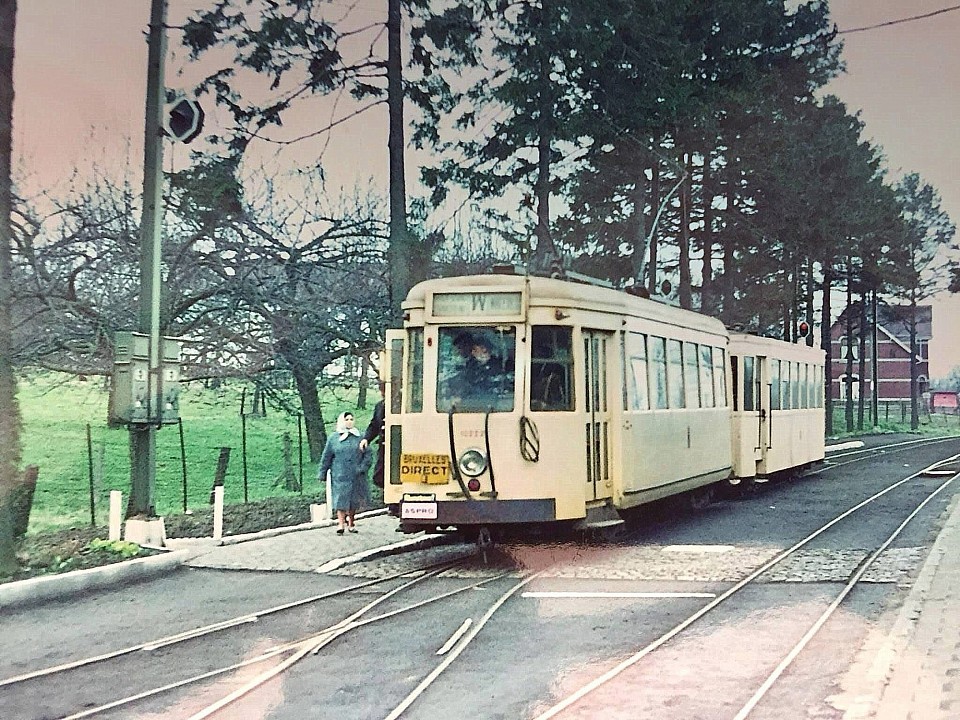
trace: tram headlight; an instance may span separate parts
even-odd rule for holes
[[[476,449],[468,449],[461,454],[458,463],[459,468],[462,473],[469,477],[475,477],[481,475],[487,468],[487,459],[481,451]]]

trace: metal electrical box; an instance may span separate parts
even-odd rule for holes
[[[181,353],[181,342],[171,338],[163,338],[159,372],[151,381],[149,357],[149,338],[146,334],[123,331],[115,333],[114,348],[114,361],[108,412],[110,425],[139,424],[176,424],[179,417],[179,388]]]

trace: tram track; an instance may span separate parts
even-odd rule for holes
[[[889,485],[841,513],[751,572],[746,576],[684,619],[609,670],[578,689],[536,716],[534,720],[548,720],[562,715],[569,709],[573,709],[593,692],[615,681],[620,675],[686,632],[693,626],[743,590],[756,584],[770,570],[864,508],[918,478],[947,477],[926,495],[897,526],[858,566],[824,610],[777,664],[747,701],[734,716],[734,720],[745,720],[844,602],[862,581],[864,576],[882,554],[927,505],[960,477],[960,470],[954,467],[948,476],[942,475],[948,465],[958,463],[959,454],[938,461]],[[870,458],[882,453],[876,452]]]
[[[873,458],[884,455],[957,440],[960,436],[940,436],[942,437],[921,438],[870,447],[838,452],[829,454],[821,467],[811,473],[821,470],[840,467],[850,463]],[[844,458],[853,458],[842,462],[835,462]]]
[[[419,684],[385,715],[385,720],[399,720],[441,676],[471,644],[494,614],[522,588],[545,572],[527,573],[493,601],[477,623],[468,620],[446,644],[443,659],[423,677]],[[931,468],[926,469],[901,480],[860,503],[774,558],[725,593],[718,595],[714,600],[671,631],[641,651],[637,660],[654,651],[718,606],[741,589],[754,582],[767,571],[858,510]],[[307,654],[303,651],[280,666],[265,673],[244,687],[198,714],[191,716],[189,720],[204,720],[215,715],[228,704],[261,686],[266,682],[291,667]],[[940,439],[921,439],[866,449],[871,452],[857,452],[851,462],[870,459],[888,453],[944,441]],[[858,580],[892,539],[863,565],[857,576]],[[548,712],[537,719],[553,717]],[[838,466],[834,464],[824,470]]]
[[[99,715],[180,688],[211,679],[276,658],[286,661],[307,649],[313,654],[344,634],[370,624],[387,620],[401,614],[492,582],[497,577],[487,577],[441,594],[369,617],[364,617],[382,603],[422,582],[439,575],[445,571],[468,563],[476,558],[476,552],[471,552],[459,558],[425,565],[328,592],[285,603],[182,632],[93,656],[9,677],[0,681],[0,687],[8,704],[15,701],[14,693],[20,687],[55,679],[60,685],[75,682],[73,674],[101,665],[139,655],[188,645],[190,641],[207,643],[227,631],[247,627],[265,617],[312,605],[324,600],[359,592],[395,580],[414,577],[392,589],[331,625],[295,639],[283,641],[253,657],[205,672],[148,689],[125,697],[68,714],[46,713],[45,717],[58,717],[71,720]],[[174,663],[164,660],[167,667]]]

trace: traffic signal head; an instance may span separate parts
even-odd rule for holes
[[[199,104],[194,99],[181,95],[176,97],[166,105],[163,118],[163,128],[166,134],[173,139],[184,143],[188,143],[198,136],[203,127],[204,113]]]

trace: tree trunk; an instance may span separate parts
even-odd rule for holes
[[[851,259],[848,255],[846,269],[846,307],[844,312],[846,320],[845,327],[845,342],[847,350],[846,356],[845,383],[846,395],[844,404],[845,412],[845,424],[847,432],[852,432],[854,427],[853,403],[852,392],[853,384],[852,380],[853,364],[853,333],[852,298],[852,276]]]
[[[827,261],[824,265],[822,288],[821,331],[821,346],[825,353],[824,383],[825,413],[825,433],[828,437],[833,434],[833,420],[832,349],[831,326],[831,311],[832,269]]]
[[[866,396],[865,376],[866,364],[866,331],[867,324],[866,301],[866,293],[861,291],[860,298],[860,313],[858,323],[858,345],[859,349],[858,364],[858,374],[859,390],[857,412],[857,427],[858,431],[863,431],[864,427],[864,415]]]
[[[651,226],[649,237],[649,261],[647,270],[648,274],[647,286],[649,294],[653,297],[657,292],[658,248],[658,227]],[[652,215],[655,217],[660,204],[660,174],[659,159],[654,158],[651,175],[650,203]]]
[[[735,241],[731,229],[733,225],[732,219],[735,205],[735,193],[734,184],[731,179],[727,188],[727,212],[729,219],[722,237],[723,261],[722,287],[720,289],[721,319],[728,321],[733,308],[735,249]]]
[[[417,280],[426,277],[426,263],[416,263],[417,249],[408,229],[406,218],[404,150],[404,96],[402,72],[401,23],[401,0],[388,0],[387,34],[388,38],[387,77],[387,96],[389,116],[388,145],[389,167],[389,246],[388,250],[390,303],[394,319],[398,327],[402,324],[400,305]],[[313,449],[311,438],[311,454]]]
[[[701,298],[701,311],[706,314],[714,314],[713,285],[713,247],[714,243],[713,228],[714,211],[713,207],[713,193],[711,188],[710,165],[710,154],[708,153],[704,159],[702,191],[703,216],[704,220],[702,233],[703,260]]]
[[[877,290],[875,287],[871,292],[871,403],[872,423],[873,427],[877,427],[879,423],[878,417],[879,407],[878,339],[878,317],[877,319],[878,305]]]
[[[910,297],[910,313],[909,328],[910,350],[910,382],[911,404],[911,430],[917,430],[919,426],[918,368],[917,315],[917,293],[915,288],[911,288]]]
[[[813,298],[814,290],[814,279],[813,260],[808,258],[806,264],[805,308],[806,312],[806,319],[808,327],[808,333],[805,339],[807,346],[814,347],[814,319],[815,311]]]
[[[308,443],[311,461],[318,462],[322,453],[327,440],[316,384],[316,375],[297,365],[291,365],[301,403]]]
[[[12,299],[11,295],[12,275],[12,202],[11,179],[14,41],[17,6],[16,0],[0,0],[0,575],[11,575],[18,567],[14,544],[14,501],[20,480],[20,415],[16,395],[16,381],[12,361]]]
[[[647,197],[646,178],[645,170],[641,170],[636,180],[636,186],[633,193],[633,201],[634,209],[632,233],[633,241],[631,257],[631,266],[630,273],[636,287],[642,287],[644,283],[644,278],[647,247],[646,201]]]
[[[678,297],[681,308],[692,309],[692,298],[690,260],[690,228],[692,195],[691,190],[691,168],[690,155],[685,153],[680,157],[688,177],[682,183],[680,200],[681,208],[681,226],[679,234],[679,280]]]

